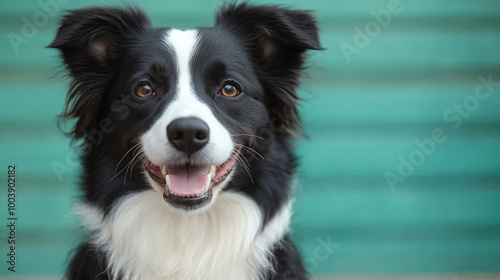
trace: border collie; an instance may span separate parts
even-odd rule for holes
[[[115,8],[94,7],[69,11],[63,18],[55,39],[49,47],[58,49],[71,78],[63,119],[75,119],[74,127],[69,133],[74,139],[83,141],[82,158],[83,168],[81,201],[76,208],[87,234],[87,240],[76,249],[67,270],[67,279],[169,279],[182,280],[205,279],[308,279],[299,254],[288,233],[291,213],[291,195],[295,163],[290,139],[300,130],[296,90],[307,50],[321,50],[316,22],[308,11],[296,11],[274,6],[255,6],[242,3],[226,5],[219,11],[214,28],[199,28],[183,31],[172,28],[153,28],[147,16],[135,7]]]

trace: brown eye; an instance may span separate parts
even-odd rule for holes
[[[234,85],[230,84],[225,84],[227,85],[224,85],[220,92],[220,93],[226,97],[235,97],[239,95],[240,93],[240,92]]]
[[[135,94],[139,97],[144,98],[149,97],[155,94],[154,93],[154,92],[150,85],[146,84],[139,86],[136,90]]]

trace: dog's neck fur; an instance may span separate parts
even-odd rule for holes
[[[127,195],[119,200],[109,215],[105,215],[98,208],[88,204],[82,204],[77,207],[77,211],[82,217],[84,227],[92,234],[90,242],[105,250],[109,265],[106,272],[113,279],[143,279],[147,280],[164,279],[189,280],[204,275],[204,279],[236,279],[247,280],[262,279],[272,266],[271,251],[288,230],[291,212],[291,203],[285,204],[262,230],[261,212],[255,202],[242,193],[231,191],[219,193],[216,203],[207,211],[192,216],[173,211],[167,206],[158,192],[153,189]]]

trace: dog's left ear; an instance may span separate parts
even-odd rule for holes
[[[297,106],[298,97],[295,90],[298,85],[298,79],[304,67],[304,53],[308,50],[322,50],[319,40],[317,24],[313,16],[307,11],[295,11],[272,6],[253,6],[245,4],[239,5],[230,5],[223,8],[218,14],[216,27],[228,28],[239,37],[243,39],[258,64],[259,69],[258,74],[260,75],[266,89],[269,93],[274,107],[272,111],[278,125],[287,133],[294,133],[299,127],[300,119]]]

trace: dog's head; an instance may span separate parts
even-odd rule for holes
[[[141,160],[147,175],[145,180],[162,195],[169,205],[183,209],[202,209],[211,204],[229,179],[236,164],[247,165],[243,154],[257,154],[265,149],[269,137],[259,136],[263,128],[274,134],[287,135],[298,129],[297,96],[295,91],[302,66],[306,49],[320,49],[315,21],[307,12],[264,6],[228,5],[219,12],[215,27],[183,31],[167,28],[153,28],[145,15],[139,9],[93,8],[70,11],[63,19],[55,40],[50,46],[59,49],[72,78],[67,104],[63,117],[77,119],[72,133],[75,139],[83,138],[94,151],[106,146],[107,154],[117,162],[127,156],[131,163]],[[141,152],[139,156],[131,157],[136,146]]]

